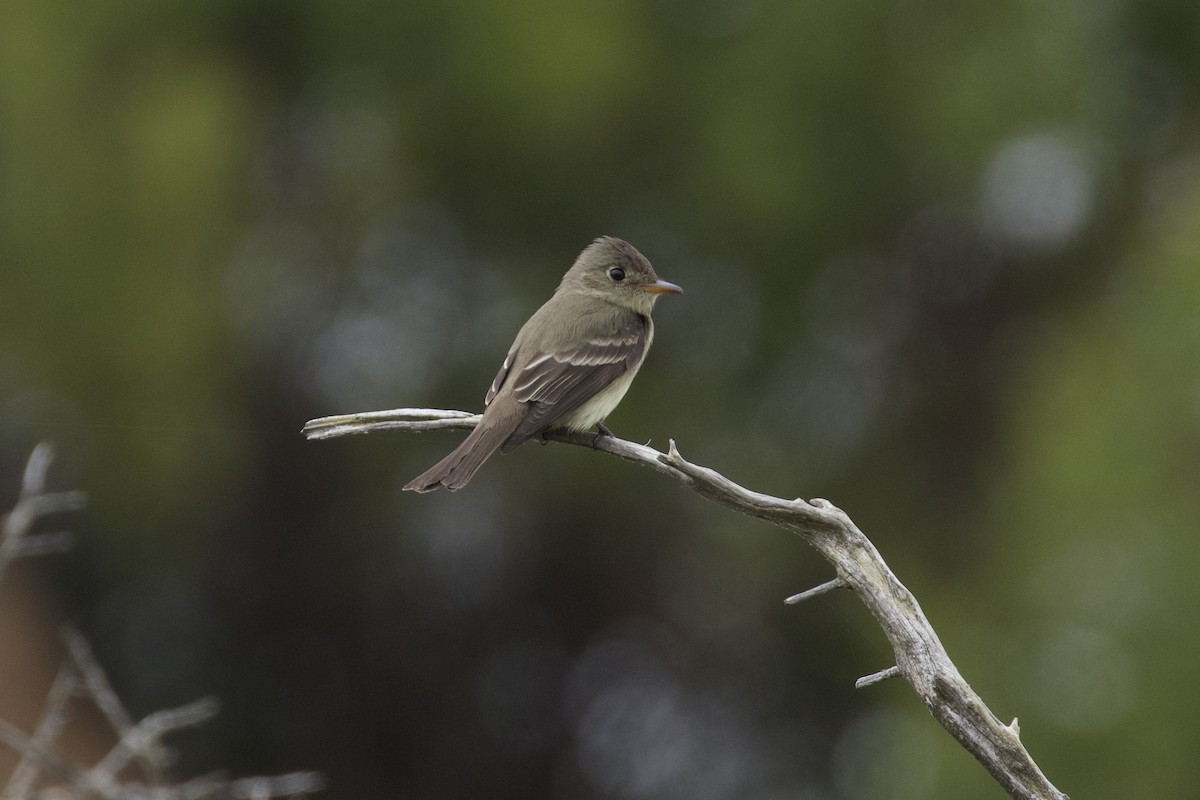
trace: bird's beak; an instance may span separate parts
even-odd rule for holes
[[[640,284],[638,288],[644,291],[655,294],[665,294],[669,293],[674,294],[682,293],[683,289],[678,285],[662,280],[658,280],[651,283]]]

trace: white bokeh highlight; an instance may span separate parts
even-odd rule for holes
[[[1040,131],[1011,139],[1001,144],[992,155],[985,169],[981,188],[980,211],[983,227],[1002,241],[1030,247],[1052,248],[1064,245],[1080,233],[1091,217],[1096,201],[1098,170],[1095,161],[1085,149],[1061,135]]]

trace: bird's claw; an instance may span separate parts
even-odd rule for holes
[[[597,425],[597,432],[594,437],[592,445],[595,450],[598,442],[604,436],[616,438],[615,437],[611,430],[602,422],[598,422]]]

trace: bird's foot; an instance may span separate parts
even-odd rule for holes
[[[602,422],[598,422],[597,425],[597,432],[594,437],[592,443],[593,449],[596,449],[598,441],[604,436],[616,438],[615,437],[611,430]]]

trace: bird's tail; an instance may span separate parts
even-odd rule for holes
[[[404,490],[422,493],[433,491],[442,487],[454,491],[465,486],[482,465],[503,443],[511,431],[504,425],[485,425],[482,421],[456,449],[436,464],[404,486]]]

